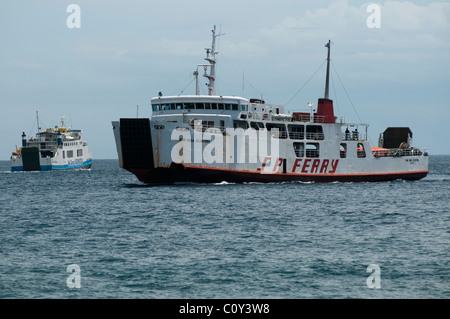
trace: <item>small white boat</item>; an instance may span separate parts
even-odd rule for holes
[[[63,169],[82,168],[90,168],[92,164],[92,155],[88,147],[87,142],[82,139],[82,134],[81,130],[76,130],[65,127],[63,119],[61,122],[61,127],[48,128],[44,131],[40,131],[38,117],[37,115],[38,128],[38,132],[35,137],[27,138],[25,133],[22,134],[22,146],[13,152],[10,160],[11,164],[11,171],[43,171]]]

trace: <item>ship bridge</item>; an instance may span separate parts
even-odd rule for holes
[[[164,97],[162,96],[156,97],[151,100],[153,115],[152,117],[157,117],[161,120],[167,119],[168,121],[175,116],[193,114],[206,116],[217,115],[225,115],[234,119],[241,119],[243,120],[252,118],[255,119],[265,120],[269,119],[276,120],[274,117],[280,117],[284,115],[284,105],[266,104],[262,100],[252,99],[249,100],[241,97],[229,96],[187,95],[185,96],[170,96]]]

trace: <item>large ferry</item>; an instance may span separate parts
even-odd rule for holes
[[[27,138],[25,133],[22,134],[22,146],[13,152],[10,160],[12,171],[41,171],[78,168],[86,169],[91,167],[92,163],[92,155],[88,147],[87,142],[83,140],[81,130],[70,129],[65,126],[63,118],[61,119],[62,127],[47,128],[45,131],[40,131],[38,113],[36,113],[36,117],[38,128],[38,132],[35,137]]]
[[[285,113],[283,105],[267,104],[262,99],[248,99],[241,97],[216,95],[216,39],[219,35],[213,27],[211,48],[206,49],[206,64],[198,65],[205,70],[204,75],[208,81],[208,95],[201,95],[198,82],[198,67],[194,74],[196,82],[196,95],[163,96],[161,92],[151,100],[152,118],[123,118],[112,123],[120,166],[134,174],[144,183],[165,183],[188,182],[213,183],[225,182],[274,182],[293,181],[316,182],[360,182],[387,181],[399,179],[416,180],[423,178],[428,174],[428,153],[412,146],[412,131],[407,127],[390,127],[380,134],[377,146],[371,145],[368,135],[368,123],[349,123],[337,119],[334,113],[333,102],[329,97],[330,41],[325,45],[328,49],[324,98],[318,98],[317,108],[304,112]]]

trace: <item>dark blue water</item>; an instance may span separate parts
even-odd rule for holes
[[[129,173],[119,168],[116,160],[95,160],[92,169],[87,171],[9,172],[9,162],[0,162],[0,298],[305,298],[450,298],[450,210],[449,206],[450,156],[430,156],[430,175],[420,181],[406,182],[316,184],[312,183],[188,185],[164,186],[145,186]],[[69,288],[67,266],[73,264],[80,266],[80,288]],[[372,274],[366,270],[371,263],[380,267],[380,288],[368,288],[367,278]]]

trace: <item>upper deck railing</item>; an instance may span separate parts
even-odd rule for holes
[[[342,136],[342,140],[345,141],[363,141],[368,139],[368,135],[367,133],[357,132],[351,132],[350,134],[348,133],[343,133]]]
[[[411,148],[405,149],[398,148],[392,149],[379,148],[377,149],[372,149],[372,154],[376,157],[395,157],[416,156],[422,156],[420,155],[428,156],[428,153],[419,149],[415,148]]]

